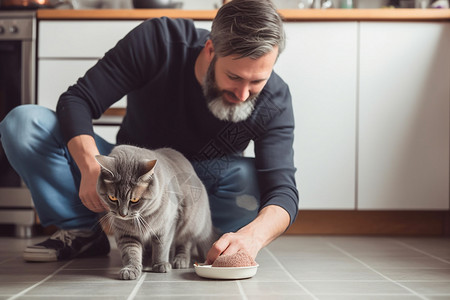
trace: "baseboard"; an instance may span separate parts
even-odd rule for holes
[[[300,211],[295,221],[285,234],[318,235],[395,235],[438,236],[450,236],[450,215],[449,211],[335,211],[313,210]]]
[[[300,211],[295,221],[285,234],[296,235],[375,235],[420,236],[450,236],[450,211],[344,211],[308,210]],[[44,233],[51,234],[57,229],[53,226],[45,228]],[[112,233],[107,230],[108,235]]]

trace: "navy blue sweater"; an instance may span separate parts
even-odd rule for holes
[[[247,120],[237,123],[222,121],[213,116],[209,110],[200,85],[197,81],[194,72],[195,61],[209,36],[209,31],[195,28],[191,20],[161,18],[147,20],[130,32],[93,67],[60,97],[57,107],[57,113],[65,140],[69,141],[72,137],[83,134],[93,135],[92,119],[97,119],[115,102],[127,95],[127,111],[117,137],[117,144],[129,144],[153,149],[163,147],[170,147],[182,152],[189,160],[202,160],[242,153],[252,139],[255,144],[255,159],[261,193],[261,207],[274,204],[283,207],[290,215],[292,223],[298,213],[298,194],[295,182],[295,168],[293,162],[293,140],[294,120],[290,93],[288,87],[276,73],[272,72],[271,76],[259,97],[252,114]]]

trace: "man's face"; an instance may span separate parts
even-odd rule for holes
[[[204,94],[207,100],[209,109],[215,116],[221,120],[235,122],[243,121],[249,117],[252,112],[258,96],[268,81],[277,57],[278,51],[275,47],[273,51],[257,59],[247,58],[243,58],[237,59],[233,56],[220,57],[214,56],[209,66],[203,87]]]

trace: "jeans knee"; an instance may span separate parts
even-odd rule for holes
[[[235,191],[239,193],[251,189],[252,191],[257,183],[257,177],[254,162],[252,159],[247,159],[243,158],[233,163],[233,166],[231,167],[227,177],[229,176],[227,182],[232,182],[234,187]]]
[[[57,125],[57,119],[55,113],[47,108],[35,105],[23,105],[17,107],[10,111],[0,124],[0,138],[2,145],[6,152],[13,153],[19,155],[23,154],[29,148],[32,143],[36,141],[36,137],[44,138],[44,132],[50,132]]]

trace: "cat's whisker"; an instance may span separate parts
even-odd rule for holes
[[[145,219],[139,214],[138,217],[143,226],[151,232],[157,239],[160,243],[162,243],[155,231],[154,231]]]
[[[96,225],[99,224],[100,224],[103,226],[108,228],[110,232],[111,230],[112,232],[113,226],[114,217],[113,213],[109,212],[108,212],[99,219]]]
[[[136,219],[137,227],[138,227],[140,232],[144,235],[148,235],[151,231],[148,224],[143,217],[139,214],[138,214]]]
[[[137,228],[139,233],[140,233],[140,235],[146,234],[145,233],[145,232],[142,227],[141,225],[140,227],[140,223],[138,218],[133,218],[133,227]]]

